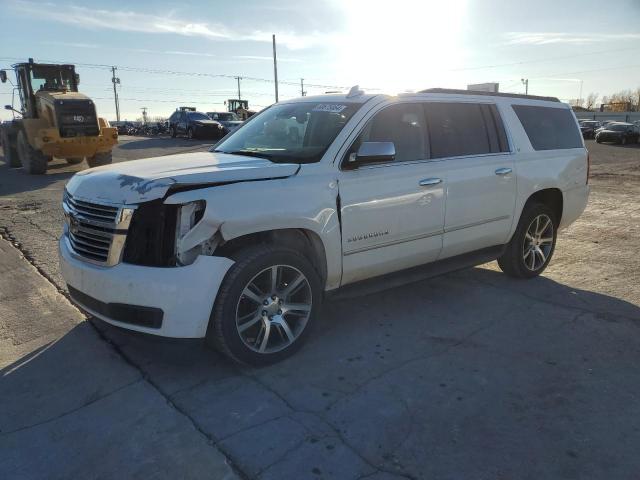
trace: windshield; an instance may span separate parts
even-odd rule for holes
[[[205,114],[201,112],[190,112],[189,111],[188,116],[190,120],[210,120],[210,118]]]
[[[620,124],[612,124],[608,126],[608,129],[614,131],[625,131],[630,128],[630,125]]]
[[[237,121],[238,119],[235,113],[229,112],[217,113],[219,112],[209,112],[208,114],[213,120],[226,121]]]
[[[30,79],[33,93],[41,90],[50,91],[77,91],[73,70],[56,67],[44,66],[34,66],[30,71]]]
[[[318,162],[333,140],[362,104],[353,104],[305,102],[301,103],[274,105],[254,117],[240,129],[216,146],[214,151],[262,157],[275,162],[308,163]]]

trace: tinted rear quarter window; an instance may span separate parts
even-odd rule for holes
[[[572,112],[568,109],[563,108],[543,107],[523,105],[513,105],[512,107],[519,119],[529,139],[534,150],[550,150],[561,149],[582,148],[582,137],[580,131],[577,126]]]

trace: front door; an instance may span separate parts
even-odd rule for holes
[[[441,250],[444,216],[446,177],[442,162],[432,162],[428,160],[428,149],[423,107],[419,104],[403,103],[388,106],[376,113],[363,130],[349,152],[355,152],[362,141],[389,141],[394,143],[396,151],[395,161],[389,163],[364,165],[354,170],[342,170],[338,176],[342,222],[343,272],[342,285],[436,260]]]

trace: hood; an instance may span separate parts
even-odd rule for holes
[[[199,119],[197,120],[192,120],[192,123],[196,124],[207,125],[219,125],[219,122],[213,120]]]
[[[296,174],[299,168],[299,164],[277,164],[264,159],[243,156],[209,152],[197,152],[129,161],[86,170],[76,173],[66,185],[67,191],[73,196],[86,201],[104,202],[118,205],[140,203],[164,197],[170,188],[177,185],[184,186],[194,185],[203,186],[232,182],[282,178]]]
[[[617,130],[612,130],[605,127],[605,128],[599,130],[599,133],[614,134],[623,134],[624,132]]]
[[[227,127],[237,127],[243,124],[245,122],[241,121],[217,121]]]

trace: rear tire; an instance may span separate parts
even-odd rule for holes
[[[620,144],[622,145],[626,145],[627,143],[627,138],[623,136],[621,139]]]
[[[310,262],[298,252],[292,249],[268,245],[260,245],[240,250],[233,256],[236,262],[227,273],[217,295],[210,319],[206,337],[206,342],[236,362],[257,366],[265,365],[282,360],[297,351],[308,337],[321,306],[322,290],[320,277]]]
[[[15,142],[12,142],[9,133],[4,127],[1,131],[2,139],[3,153],[4,159],[7,165],[11,168],[17,168],[21,166],[21,164],[19,156]]]
[[[82,163],[82,162],[84,159],[84,157],[74,157],[70,158],[66,158],[67,163],[73,165]]]
[[[503,272],[512,277],[519,278],[532,278],[539,275],[545,270],[553,255],[556,243],[558,222],[552,209],[545,204],[533,203],[525,207],[515,232],[504,253],[498,260],[498,264]]]
[[[51,157],[45,155],[40,151],[32,147],[27,140],[24,130],[21,130],[18,134],[17,143],[18,151],[21,163],[26,173],[39,175],[46,173],[47,168],[47,164]]]
[[[87,163],[91,169],[92,168],[107,165],[112,163],[112,153],[110,150],[109,152],[97,153],[92,157],[87,157]]]

